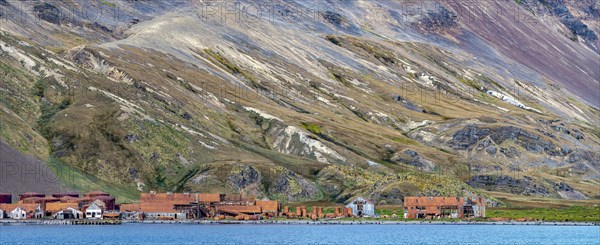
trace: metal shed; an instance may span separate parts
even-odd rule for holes
[[[369,200],[361,196],[359,196],[346,205],[346,208],[351,208],[352,210],[352,215],[360,217],[365,216],[374,217],[375,215],[375,204]]]

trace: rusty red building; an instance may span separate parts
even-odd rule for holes
[[[258,215],[264,215],[270,217],[274,217],[278,215],[281,207],[277,201],[248,199],[235,195],[227,196],[224,194],[214,193],[162,193],[150,192],[150,193],[140,193],[140,203],[139,208],[142,213],[144,218],[153,219],[184,219],[230,217],[234,217],[237,219],[249,219],[254,218]]]
[[[460,218],[485,217],[485,207],[486,203],[484,198],[480,197],[404,197],[404,217],[409,219],[428,218]]]

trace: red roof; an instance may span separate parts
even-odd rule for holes
[[[140,208],[140,204],[138,203],[133,203],[131,204],[121,204],[120,206],[120,210],[123,211],[127,211],[131,212],[138,211]]]
[[[44,198],[38,197],[29,197],[25,198],[19,201],[19,203],[31,204],[32,203],[39,203],[43,202]]]
[[[4,210],[6,212],[10,212],[17,208],[18,207],[20,207],[24,209],[28,212],[35,211],[36,207],[37,209],[38,204],[0,204],[0,209]]]
[[[44,201],[49,202],[56,202],[60,201],[60,199],[55,197],[46,197],[42,198]]]
[[[78,203],[48,203],[47,205],[46,203],[45,211],[50,212],[58,212],[69,207],[77,209],[78,207]]]

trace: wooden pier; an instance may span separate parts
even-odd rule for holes
[[[4,219],[0,219],[0,225],[22,224],[43,225],[118,225],[122,224],[122,220],[105,219],[101,220],[81,219],[76,220],[72,219],[63,220],[49,219],[40,219],[18,220]]]
[[[90,220],[84,219],[82,220],[73,220],[73,224],[76,225],[119,225],[123,223],[119,220],[106,219],[100,220]]]

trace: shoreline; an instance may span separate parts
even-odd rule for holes
[[[219,221],[209,220],[194,220],[172,221],[150,220],[139,221],[131,220],[121,220],[122,224],[178,224],[201,225],[291,225],[381,225],[510,225],[555,226],[600,226],[600,221],[594,222],[574,222],[552,221],[432,221],[426,220],[395,221],[385,220],[380,221],[368,220],[323,220],[319,221],[297,220],[273,220],[245,221],[223,220]],[[73,225],[70,220],[0,220],[0,225],[65,225]]]

